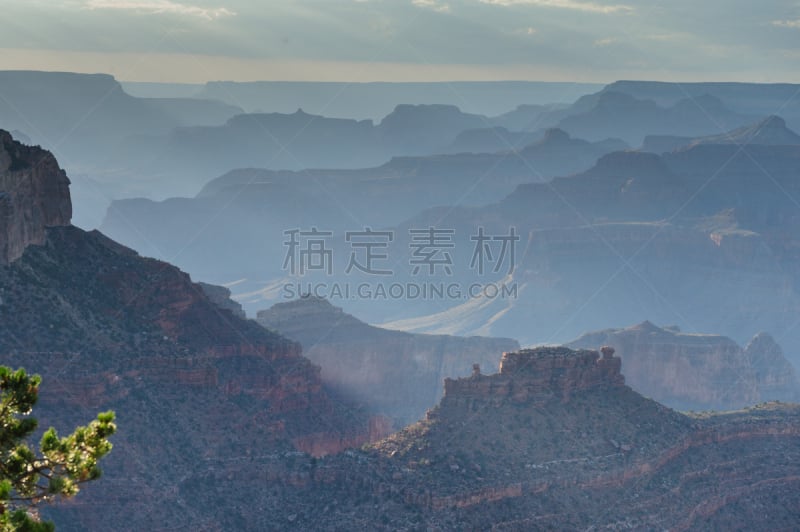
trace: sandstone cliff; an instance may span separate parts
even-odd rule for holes
[[[682,333],[673,328],[660,328],[647,321],[625,329],[613,329],[586,334],[568,345],[577,348],[585,348],[600,344],[613,345],[624,362],[629,385],[636,390],[674,408],[698,410],[717,409],[735,409],[765,401],[797,401],[800,397],[800,382],[793,367],[784,356],[781,349],[769,335],[760,333],[744,348],[724,336]]]
[[[69,180],[52,155],[38,147],[31,147],[15,142],[10,133],[0,130],[0,264],[6,264],[19,258],[29,245],[44,243],[46,227],[70,225],[72,213],[69,191]]]
[[[536,400],[547,400],[557,397],[567,402],[574,392],[596,388],[624,385],[624,378],[620,372],[621,359],[614,356],[614,348],[602,347],[602,357],[595,351],[584,350],[575,352],[567,348],[545,347],[503,354],[499,374],[485,376],[480,373],[480,368],[476,366],[473,375],[467,378],[445,380],[445,394],[441,404],[446,407],[452,403],[470,399],[487,400],[501,403],[507,399],[520,403]]]

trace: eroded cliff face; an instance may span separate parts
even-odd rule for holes
[[[621,373],[621,359],[614,356],[614,349],[607,346],[602,348],[602,357],[597,351],[587,350],[575,351],[561,347],[545,347],[504,353],[500,365],[500,373],[493,375],[482,375],[477,366],[473,375],[467,378],[445,380],[445,395],[441,403],[444,409],[456,404],[472,405],[476,401],[489,401],[497,405],[507,400],[517,403],[525,403],[531,401],[547,401],[555,397],[567,403],[575,392],[598,388],[624,386],[625,380]]]
[[[6,264],[19,258],[27,247],[32,244],[41,245],[44,241],[47,227],[70,225],[72,213],[69,191],[69,180],[52,155],[38,147],[31,147],[15,142],[10,133],[0,130],[0,264]]]
[[[766,401],[797,401],[800,396],[800,382],[793,367],[785,357],[781,349],[768,334],[760,333],[744,349],[728,337],[703,334],[684,334],[674,328],[660,328],[647,321],[625,329],[613,329],[586,334],[568,345],[577,348],[586,348],[602,343],[614,346],[625,364],[628,383],[636,390],[674,408],[692,410],[735,409]]]
[[[759,400],[778,400],[796,402],[800,401],[800,378],[795,367],[788,361],[781,347],[769,333],[760,332],[744,347],[744,355],[749,360],[754,372],[760,395]]]
[[[308,358],[321,366],[323,382],[333,387],[344,396],[353,398],[375,415],[388,417],[397,429],[420,418],[439,401],[442,395],[442,381],[447,378],[467,376],[472,372],[473,363],[489,368],[496,367],[501,353],[520,348],[516,341],[504,338],[462,337],[443,335],[412,334],[371,326],[344,312],[323,298],[307,297],[274,306],[258,313],[258,323],[301,343]]]

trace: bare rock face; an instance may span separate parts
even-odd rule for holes
[[[445,396],[441,404],[463,403],[470,404],[475,400],[481,401],[486,400],[499,404],[509,399],[516,403],[549,400],[556,397],[567,403],[575,392],[600,388],[624,386],[625,380],[621,372],[621,359],[614,356],[614,348],[602,347],[602,356],[596,350],[575,350],[563,347],[539,347],[539,348],[503,353],[498,374],[485,376],[477,373],[467,378],[445,380]]]
[[[19,258],[29,245],[42,245],[45,239],[45,229],[49,227],[70,225],[72,212],[69,190],[69,180],[52,154],[38,147],[29,147],[15,141],[8,132],[0,130],[0,263],[7,264]]]
[[[796,402],[800,399],[800,380],[794,367],[786,358],[780,345],[769,334],[762,332],[754,336],[744,349],[744,355],[749,361],[754,371],[756,380],[760,389],[761,400],[780,400]]]
[[[568,345],[575,348],[583,348],[602,343],[614,345],[625,364],[628,383],[636,390],[674,408],[693,410],[736,409],[764,401],[796,401],[800,395],[800,383],[794,369],[772,337],[765,333],[759,333],[744,349],[728,337],[706,334],[685,334],[674,328],[661,328],[647,321],[625,329],[613,329],[586,334]]]

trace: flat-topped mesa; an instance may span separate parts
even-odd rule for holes
[[[0,264],[7,264],[21,257],[27,247],[33,244],[43,244],[47,227],[70,225],[72,212],[68,178],[51,153],[38,147],[30,147],[16,142],[8,132],[0,130]]]
[[[545,400],[555,397],[567,402],[574,392],[596,388],[625,386],[624,377],[621,373],[621,358],[614,356],[614,349],[606,346],[598,350],[574,350],[563,347],[544,347],[504,353],[501,360],[499,374],[481,375],[477,370],[471,377],[458,379],[445,379],[445,392],[442,404],[458,403],[465,399],[486,399],[498,402],[509,399],[515,402],[525,402],[533,400]]]

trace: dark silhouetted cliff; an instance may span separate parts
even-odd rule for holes
[[[66,226],[70,224],[72,213],[69,191],[69,179],[51,154],[37,147],[29,147],[16,142],[8,132],[0,130],[0,264],[7,263],[20,257],[30,244],[43,244],[47,227]]]

